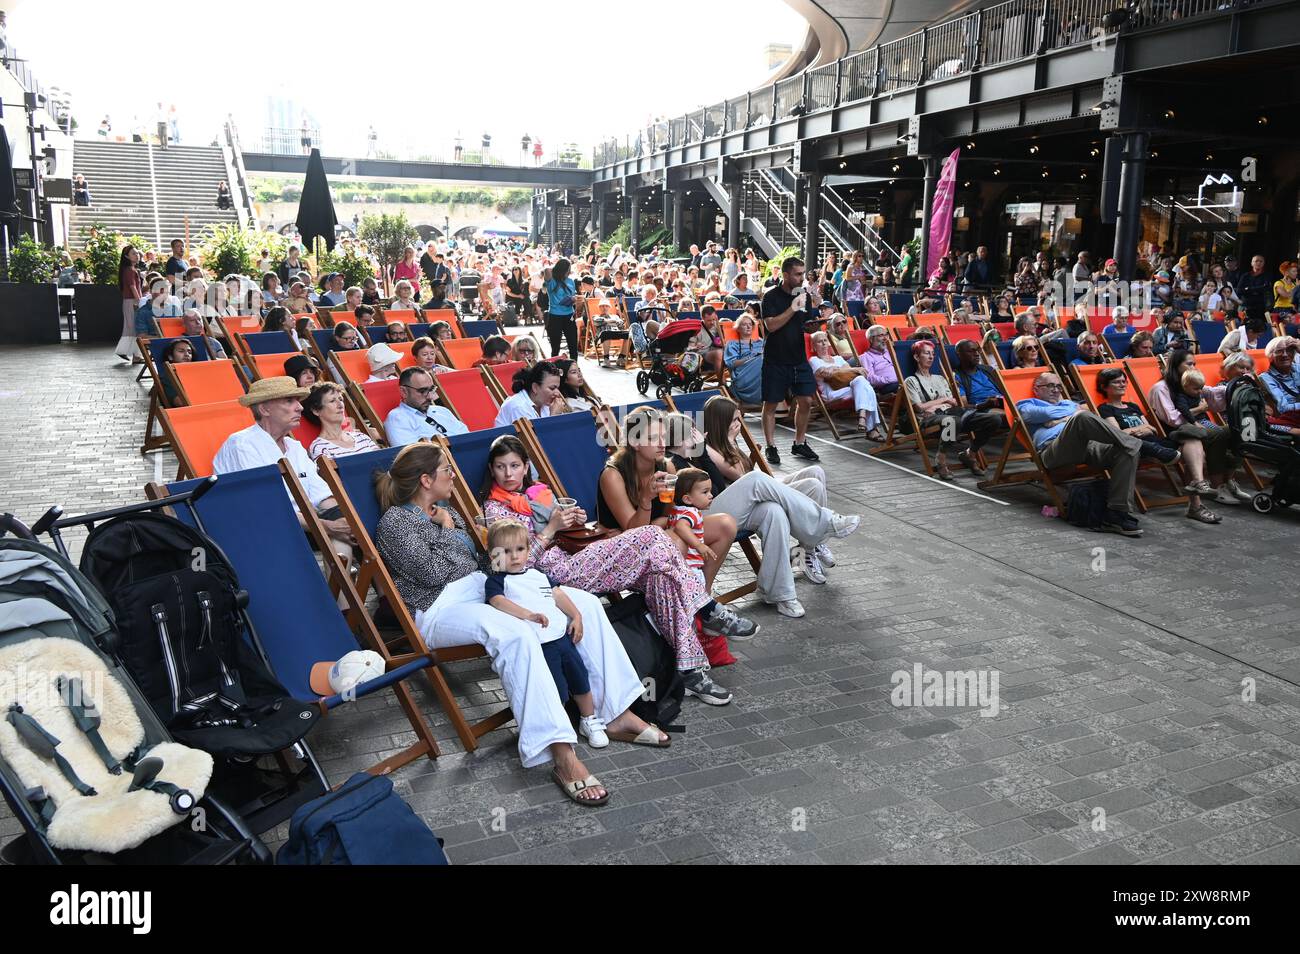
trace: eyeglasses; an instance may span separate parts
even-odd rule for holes
[[[428,472],[428,476],[435,476],[439,474],[443,474],[447,476],[454,476],[456,472],[454,468],[450,465],[446,465],[441,467],[436,468],[432,471]]]
[[[427,395],[434,391],[437,385],[431,385],[424,388],[418,388],[408,385],[402,385],[406,389],[421,395]]]
[[[1040,384],[1036,386],[1039,390],[1047,392],[1063,392],[1063,387],[1058,384]]]

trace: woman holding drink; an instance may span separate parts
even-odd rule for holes
[[[482,494],[485,519],[514,518],[529,529],[530,566],[544,572],[555,585],[565,585],[595,593],[628,590],[642,593],[655,624],[676,653],[680,670],[694,670],[706,665],[694,623],[698,616],[704,635],[748,639],[759,627],[714,601],[687,568],[681,551],[661,527],[644,524],[596,541],[572,555],[556,544],[556,536],[584,524],[588,515],[570,498],[555,498],[548,486],[533,479],[526,448],[518,438],[507,434],[492,442]],[[697,681],[697,697],[722,705],[731,698],[728,693],[708,698],[707,679]]]

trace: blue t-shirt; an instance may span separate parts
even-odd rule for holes
[[[978,404],[993,397],[1000,397],[1001,393],[990,377],[987,368],[978,365],[973,371],[967,372],[958,368],[955,373],[959,393],[969,404]]]
[[[553,279],[547,281],[545,288],[548,300],[548,309],[550,313],[559,316],[566,316],[574,314],[574,301],[576,293],[576,287],[572,279],[566,278],[561,283]]]

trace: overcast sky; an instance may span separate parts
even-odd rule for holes
[[[233,113],[246,148],[252,148],[268,122],[267,94],[294,101],[317,118],[326,154],[363,154],[367,125],[375,125],[381,150],[449,154],[457,134],[473,149],[484,132],[492,133],[494,151],[517,154],[523,133],[543,141],[548,159],[562,141],[578,142],[586,153],[597,140],[630,132],[656,114],[675,114],[723,100],[760,84],[768,74],[763,50],[770,42],[801,43],[807,24],[780,0],[750,0],[737,4],[674,0],[628,3],[617,0],[479,0],[375,5],[329,0],[306,4],[242,0],[154,5],[140,11],[99,0],[22,0],[10,14],[8,36],[43,84],[69,90],[83,135],[108,114],[116,132],[129,133],[133,116],[149,122],[159,101],[177,106],[182,141],[208,142],[228,111]]]

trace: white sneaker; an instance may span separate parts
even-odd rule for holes
[[[834,567],[836,562],[830,549],[823,543],[814,548],[814,553],[823,567]]]
[[[1240,506],[1242,501],[1239,497],[1232,492],[1226,484],[1216,489],[1213,499],[1217,502],[1227,505],[1234,506]]]
[[[1229,492],[1236,496],[1239,499],[1243,501],[1249,501],[1253,499],[1253,494],[1243,489],[1235,480],[1230,478],[1226,480],[1223,486],[1227,488]]]
[[[792,573],[796,575],[803,570],[805,552],[802,545],[796,544],[790,549],[790,561]]]
[[[764,603],[775,606],[780,614],[792,618],[802,618],[805,614],[805,610],[801,604],[797,599],[793,598],[786,600],[774,600],[769,598],[760,592],[760,597]]]
[[[834,537],[839,538],[843,538],[848,536],[857,531],[861,522],[860,516],[854,515],[836,515],[832,518],[831,525],[831,532]]]
[[[826,584],[827,578],[815,551],[804,554],[804,574],[808,581],[815,584]]]
[[[592,716],[582,717],[579,722],[579,731],[587,740],[591,748],[603,748],[609,745],[609,739],[605,730],[605,725],[599,717],[593,714]]]

